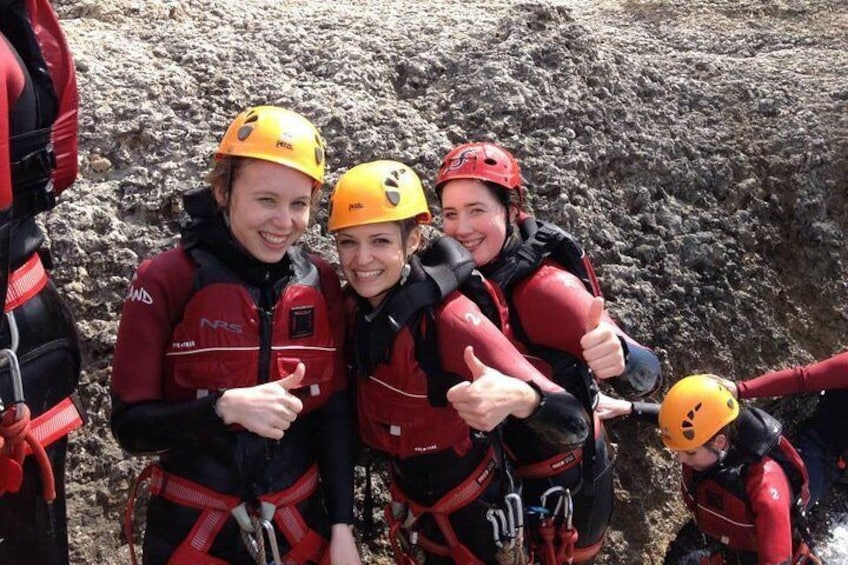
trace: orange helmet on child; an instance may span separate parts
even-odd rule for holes
[[[665,446],[676,451],[690,451],[704,445],[728,424],[735,420],[739,414],[739,404],[730,391],[718,379],[706,374],[687,376],[674,384],[665,397],[662,402],[659,414],[659,424]]]
[[[275,106],[257,106],[244,111],[235,118],[226,131],[215,154],[216,159],[226,156],[251,158],[264,160],[290,167],[303,173],[313,179],[316,188],[323,184],[325,168],[325,143],[315,126],[305,117],[293,111]]]
[[[379,160],[358,165],[352,168],[341,176],[330,196],[330,206],[328,228],[331,233],[348,227],[385,222],[400,221],[414,218],[419,223],[430,223],[431,217],[421,180],[411,168],[400,162],[389,160]]]

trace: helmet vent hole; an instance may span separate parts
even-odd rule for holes
[[[244,125],[239,128],[237,133],[237,137],[239,141],[244,141],[248,137],[249,137],[252,132],[254,128],[252,125]]]
[[[399,191],[395,190],[386,190],[385,193],[386,196],[391,205],[396,207],[399,204],[401,196]]]
[[[484,163],[488,165],[493,166],[497,165],[498,163],[496,160],[489,157],[488,157],[484,159]]]
[[[259,116],[255,113],[252,113],[246,117],[244,124],[252,123],[258,121]]]

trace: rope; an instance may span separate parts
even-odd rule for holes
[[[22,469],[25,457],[24,450],[24,444],[28,445],[39,466],[43,487],[42,496],[49,503],[56,499],[55,481],[51,464],[44,448],[35,437],[31,429],[30,409],[23,403],[11,407],[4,412],[0,421],[0,447],[2,451],[0,457],[7,460],[6,467],[10,464],[15,465]],[[10,492],[15,493],[20,489],[21,481],[16,479],[14,484],[8,484],[4,481],[0,481],[0,495]]]

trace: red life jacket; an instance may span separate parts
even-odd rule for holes
[[[459,455],[464,455],[470,447],[470,428],[459,416],[456,410],[450,405],[435,406],[431,401],[428,386],[428,376],[415,359],[415,341],[409,329],[404,327],[395,337],[391,347],[391,364],[378,364],[371,374],[357,381],[357,407],[360,425],[360,434],[364,442],[373,448],[396,457],[405,458],[453,448]],[[423,319],[420,323],[434,323],[428,319]]]
[[[249,386],[279,379],[293,372],[298,362],[306,364],[306,374],[300,386],[291,391],[303,400],[305,413],[322,405],[345,384],[343,360],[330,325],[327,305],[320,288],[320,273],[301,250],[290,253],[293,273],[271,310],[261,308],[257,289],[246,287],[211,254],[195,249],[190,252],[198,266],[195,277],[196,290],[187,302],[182,319],[173,331],[171,343],[166,350],[166,381],[164,395],[166,400],[175,401],[204,396],[212,391]]]
[[[14,214],[16,218],[28,217],[53,207],[59,194],[72,184],[77,174],[77,144],[78,96],[73,61],[57,17],[48,0],[26,0],[22,2],[0,2],[0,30],[9,40],[20,56],[38,92],[38,112],[43,118],[35,131],[17,133],[10,138],[11,167],[13,191],[4,186],[0,187],[0,210],[6,210],[14,202]]]

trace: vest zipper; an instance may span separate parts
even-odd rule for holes
[[[274,300],[272,287],[267,286],[262,288],[260,298],[259,310],[260,318],[260,344],[258,364],[258,382],[265,383],[269,381],[271,370],[270,364],[271,360],[273,328]]]

